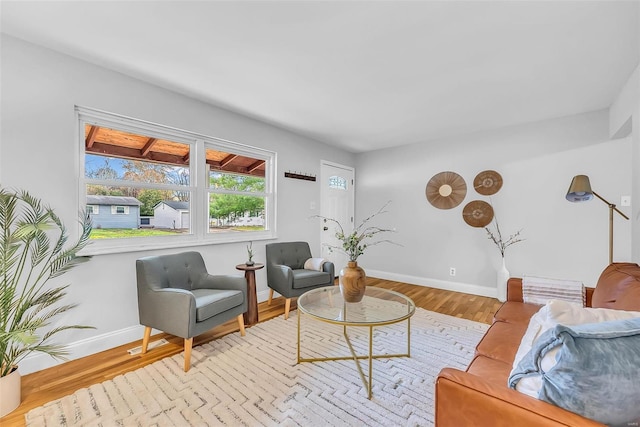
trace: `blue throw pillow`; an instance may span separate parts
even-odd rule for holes
[[[529,376],[540,376],[542,385],[538,397],[542,400],[602,423],[612,425],[636,425],[640,420],[640,318],[630,319],[570,326],[558,325],[542,334],[529,352],[520,362],[509,378],[509,387],[514,388],[520,379]],[[559,346],[559,350],[556,356],[557,364],[546,372],[541,368],[541,361],[545,354]]]

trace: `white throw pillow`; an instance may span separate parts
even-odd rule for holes
[[[303,268],[305,269],[312,270],[323,271],[323,266],[326,261],[324,258],[310,258],[305,261]]]
[[[640,312],[598,308],[586,308],[578,304],[560,300],[551,300],[531,317],[528,327],[522,339],[514,360],[512,372],[523,358],[531,349],[536,340],[547,330],[559,324],[568,326],[640,317]],[[536,398],[541,386],[540,376],[531,376],[520,379],[515,387],[518,391]],[[555,356],[560,348],[554,348],[546,354],[541,363],[542,369],[547,373],[556,363]]]

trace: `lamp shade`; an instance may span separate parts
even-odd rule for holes
[[[566,199],[571,202],[579,202],[591,200],[593,197],[593,193],[588,176],[584,175],[576,175],[573,179],[566,195]]]

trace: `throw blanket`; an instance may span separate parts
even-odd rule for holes
[[[304,265],[304,269],[312,270],[323,271],[323,266],[326,261],[324,258],[310,258],[305,261]]]
[[[629,319],[569,326],[558,325],[542,334],[531,350],[520,362],[508,379],[508,383],[511,388],[516,388],[517,382],[526,377],[537,376],[540,382],[539,399],[603,423],[611,425],[636,425],[640,420],[640,369],[640,318]],[[552,361],[545,364],[545,355],[556,352]]]
[[[582,282],[567,280],[552,279],[530,276],[523,276],[523,299],[525,303],[539,304],[543,305],[552,299],[562,300],[581,304],[583,306],[585,305],[586,295],[584,286]]]

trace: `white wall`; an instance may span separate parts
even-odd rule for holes
[[[633,145],[632,154],[632,164],[634,165],[632,173],[632,210],[631,214],[632,236],[632,258],[634,262],[640,263],[640,64],[634,71],[620,91],[609,111],[609,129],[610,135],[625,136],[630,136]]]
[[[495,278],[500,259],[498,249],[488,240],[485,230],[468,226],[462,219],[462,208],[472,200],[490,200],[473,190],[473,180],[477,173],[489,169],[497,170],[505,180],[502,189],[490,198],[504,234],[510,234],[522,228],[526,240],[507,249],[507,266],[513,276],[532,275],[581,280],[592,287],[608,262],[608,207],[598,200],[577,204],[566,201],[564,197],[574,174],[589,175],[594,190],[613,203],[619,203],[620,196],[631,194],[631,138],[609,141],[607,110],[593,113],[479,133],[363,154],[357,158],[356,217],[360,219],[391,199],[391,214],[380,218],[379,225],[397,228],[397,234],[389,236],[402,246],[389,250],[382,245],[371,248],[358,261],[369,274],[408,282],[493,296],[495,292]],[[468,191],[463,203],[451,210],[436,209],[426,201],[425,186],[434,174],[448,170],[460,173],[467,183]],[[615,221],[615,240],[614,261],[629,261],[631,251],[630,223],[617,217]],[[449,277],[449,266],[458,269],[455,277]],[[630,208],[621,208],[627,215]]]
[[[633,145],[632,160],[633,169],[632,172],[632,206],[633,210],[630,217],[632,224],[632,261],[640,264],[640,77],[637,82],[638,84],[638,99],[637,104],[633,118],[633,128],[632,141]]]
[[[203,103],[79,60],[3,35],[1,41],[1,135],[0,182],[3,186],[24,188],[51,204],[73,232],[77,219],[78,205],[78,140],[74,110],[74,104],[99,109],[271,150],[277,152],[278,239],[283,240],[308,240],[315,255],[319,255],[319,233],[315,223],[306,218],[320,211],[310,209],[311,202],[319,205],[320,183],[283,178],[283,171],[294,170],[319,176],[321,159],[353,165],[355,155],[274,127]],[[71,283],[67,301],[81,304],[63,319],[64,324],[87,324],[95,326],[95,330],[71,331],[58,338],[72,344],[73,356],[78,357],[141,338],[142,330],[138,323],[134,260],[144,255],[172,252],[172,250],[94,256],[92,260],[62,277],[59,283]],[[233,267],[246,260],[246,243],[196,247],[204,256],[209,269],[220,274],[241,274]],[[46,355],[21,364],[22,375],[56,363]],[[260,270],[257,275],[259,299],[266,299],[267,290],[265,270]],[[264,242],[254,242],[255,261],[264,261]]]

